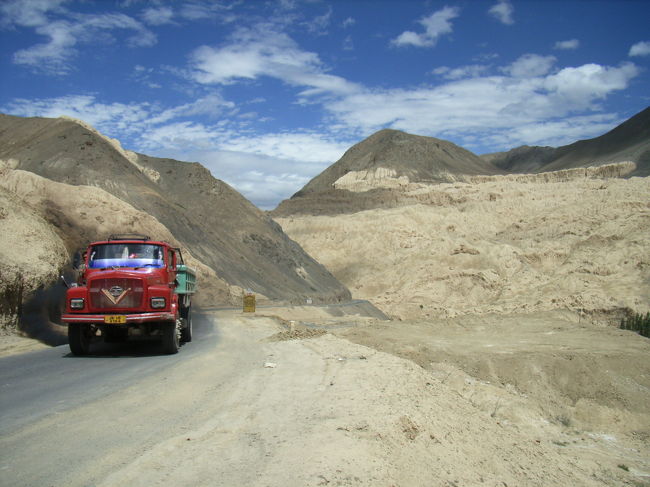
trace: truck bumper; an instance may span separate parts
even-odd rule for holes
[[[149,313],[126,314],[121,315],[126,317],[126,324],[135,324],[148,322],[175,321],[175,315],[169,312],[147,312]],[[70,323],[105,324],[104,317],[107,316],[111,316],[111,314],[63,314],[61,318],[61,322]]]

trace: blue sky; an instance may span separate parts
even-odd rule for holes
[[[644,1],[405,1],[326,1],[312,0],[250,1],[126,1],[0,0],[0,111],[14,115],[55,117],[65,115],[82,119],[131,150],[151,155],[200,162],[263,209],[272,208],[338,159],[352,145],[384,127],[450,140],[478,154],[527,145],[561,145],[600,135],[650,105],[650,2]]]

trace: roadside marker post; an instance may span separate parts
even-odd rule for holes
[[[247,291],[243,296],[243,313],[254,313],[256,309],[255,296],[251,291],[247,290]]]

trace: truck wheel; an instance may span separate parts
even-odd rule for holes
[[[172,323],[165,323],[161,324],[162,338],[162,345],[163,353],[168,354],[174,354],[178,352],[179,346],[179,338],[178,327],[175,321]]]
[[[185,316],[183,319],[185,325],[181,330],[181,336],[180,338],[182,342],[192,342],[192,318],[191,307],[185,312]]]
[[[92,330],[91,325],[76,323],[68,323],[68,336],[70,349],[72,354],[80,356],[89,354],[91,341],[92,341]]]

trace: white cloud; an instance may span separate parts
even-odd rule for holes
[[[488,10],[488,13],[494,17],[502,23],[508,25],[514,24],[513,14],[515,10],[509,0],[500,0]]]
[[[35,100],[17,99],[0,109],[4,112],[20,116],[38,116],[54,118],[64,115],[83,120],[114,138],[129,133],[129,138],[136,140],[141,147],[181,151],[191,147],[195,149],[224,151],[253,154],[257,156],[307,163],[329,164],[338,159],[349,146],[350,140],[341,141],[326,134],[307,132],[272,133],[262,135],[246,134],[230,120],[217,117],[225,111],[230,111],[227,115],[235,115],[235,104],[225,100],[218,94],[212,94],[191,102],[173,107],[163,108],[144,103],[101,103],[92,95],[81,95]],[[182,119],[206,115],[215,119],[214,123],[208,124]]]
[[[142,18],[144,22],[150,25],[162,25],[169,24],[173,23],[173,18],[174,14],[172,8],[168,7],[151,7],[144,10],[142,14]]]
[[[221,149],[237,152],[250,153],[283,159],[313,163],[332,163],[339,159],[349,147],[347,144],[333,140],[320,134],[306,133],[281,133],[277,134],[266,134],[261,136],[247,137],[233,137],[221,144]]]
[[[646,56],[650,55],[650,41],[643,41],[635,44],[630,48],[628,55],[631,56]]]
[[[0,8],[5,16],[2,22],[3,26],[17,26],[31,28],[39,35],[45,37],[47,41],[16,51],[13,56],[14,62],[38,71],[59,75],[67,74],[72,68],[70,61],[77,53],[75,45],[101,42],[102,38],[109,41],[115,40],[108,34],[111,30],[119,29],[135,31],[135,35],[127,38],[127,44],[136,47],[149,47],[157,42],[156,36],[135,19],[123,14],[80,14],[67,11],[61,6],[63,2],[52,0],[34,0],[20,1],[3,4]],[[50,19],[49,14],[55,14],[60,18]]]
[[[62,12],[61,5],[67,0],[14,0],[10,1],[5,1],[0,4],[0,25],[5,26],[16,25],[26,27],[35,27],[45,25],[48,21],[47,13],[51,11],[58,12]]]
[[[329,6],[327,12],[320,16],[317,16],[310,20],[303,23],[307,29],[310,33],[319,35],[323,35],[327,34],[327,28],[329,27],[331,20],[331,16],[333,11],[331,6]]]
[[[549,72],[556,60],[555,56],[542,56],[534,54],[525,54],[510,65],[504,68],[503,71],[516,78],[526,78],[542,76]]]
[[[126,15],[109,13],[110,14],[86,15],[75,15],[74,17],[77,22],[73,25],[74,33],[84,42],[88,43],[97,41],[96,33],[99,31],[109,31],[115,29],[135,30],[135,35],[127,38],[127,42],[130,46],[145,47],[149,47],[156,44],[157,40],[156,36],[138,21]]]
[[[420,34],[410,31],[405,31],[390,42],[396,46],[403,46],[430,47],[435,46],[440,36],[451,33],[453,29],[450,21],[454,18],[458,17],[460,10],[455,7],[446,7],[426,17],[424,17],[418,21],[425,28],[425,32]]]
[[[472,78],[477,77],[489,70],[490,66],[475,64],[473,65],[468,65],[455,68],[451,68],[444,66],[436,68],[431,72],[434,74],[449,80],[455,80],[465,78]]]
[[[14,63],[26,65],[38,70],[46,71],[50,73],[60,75],[65,74],[71,69],[67,62],[74,53],[73,47],[77,42],[74,30],[68,22],[60,21],[37,27],[36,32],[41,35],[49,37],[49,41],[45,43],[35,45],[29,48],[20,50],[15,52],[13,57]]]
[[[508,147],[514,144],[557,146],[565,145],[576,141],[601,135],[610,130],[614,125],[623,122],[611,114],[598,114],[586,116],[572,116],[555,119],[525,123],[512,127],[507,133],[495,134],[489,136],[492,142],[496,145]]]
[[[590,107],[594,100],[603,99],[612,91],[621,90],[627,87],[629,80],[638,75],[639,71],[633,63],[624,63],[619,67],[608,67],[595,64],[588,64],[574,68],[564,68],[556,74],[547,77],[544,81],[544,87],[555,99],[558,104],[566,104],[576,110],[586,109]]]
[[[347,28],[352,26],[355,25],[356,21],[355,19],[351,17],[347,17],[341,24],[343,28]]]
[[[226,110],[231,111],[235,109],[235,104],[222,98],[220,94],[212,94],[198,99],[191,103],[181,105],[167,109],[149,119],[148,122],[155,125],[162,124],[174,119],[206,115],[213,118],[219,116]]]
[[[1,109],[3,112],[21,116],[38,116],[52,118],[60,117],[64,115],[82,120],[106,133],[113,134],[120,133],[146,121],[150,114],[150,108],[147,104],[137,103],[126,104],[120,103],[98,103],[93,95],[71,95],[58,98],[40,99],[34,100],[16,99]]]
[[[207,126],[201,123],[186,121],[175,122],[160,126],[147,129],[143,131],[139,138],[140,146],[146,149],[157,151],[164,150],[174,150],[184,148],[186,152],[198,150],[207,150],[212,149],[218,144],[219,140],[227,131],[214,127]]]
[[[136,65],[133,70],[132,74],[130,76],[131,79],[148,87],[154,89],[159,89],[163,86],[152,80],[152,76],[154,73],[154,69],[150,68],[140,65]]]
[[[224,3],[213,1],[204,2],[200,1],[180,2],[179,11],[180,17],[191,21],[215,19],[220,15],[222,21],[231,21],[233,17],[224,15],[229,9],[230,7]]]
[[[340,77],[326,74],[317,54],[303,50],[286,34],[273,31],[270,26],[261,25],[254,29],[241,29],[234,35],[231,43],[219,48],[204,46],[199,47],[191,54],[192,77],[195,81],[205,84],[230,84],[239,79],[254,79],[265,76],[279,79],[290,85],[308,87],[300,94],[304,96],[325,93],[347,93],[358,90],[357,86]]]
[[[579,40],[577,39],[570,39],[572,40],[558,41],[554,44],[554,49],[563,50],[574,50],[578,48],[580,44]]]
[[[625,89],[639,71],[633,64],[624,64],[618,67],[611,67],[589,64],[548,74],[552,60],[528,56],[501,70],[506,75],[478,77],[452,81],[437,86],[403,89],[367,90],[327,103],[326,107],[339,122],[338,130],[367,135],[382,128],[389,127],[413,133],[451,139],[461,144],[472,143],[472,135],[480,135],[484,144],[500,140],[505,143],[500,148],[529,143],[543,143],[556,137],[567,137],[560,125],[548,125],[544,131],[524,133],[515,129],[522,126],[533,127],[538,124],[542,126],[561,117],[574,117],[586,111],[599,110],[598,102],[617,90]],[[552,135],[554,126],[558,131]]]

